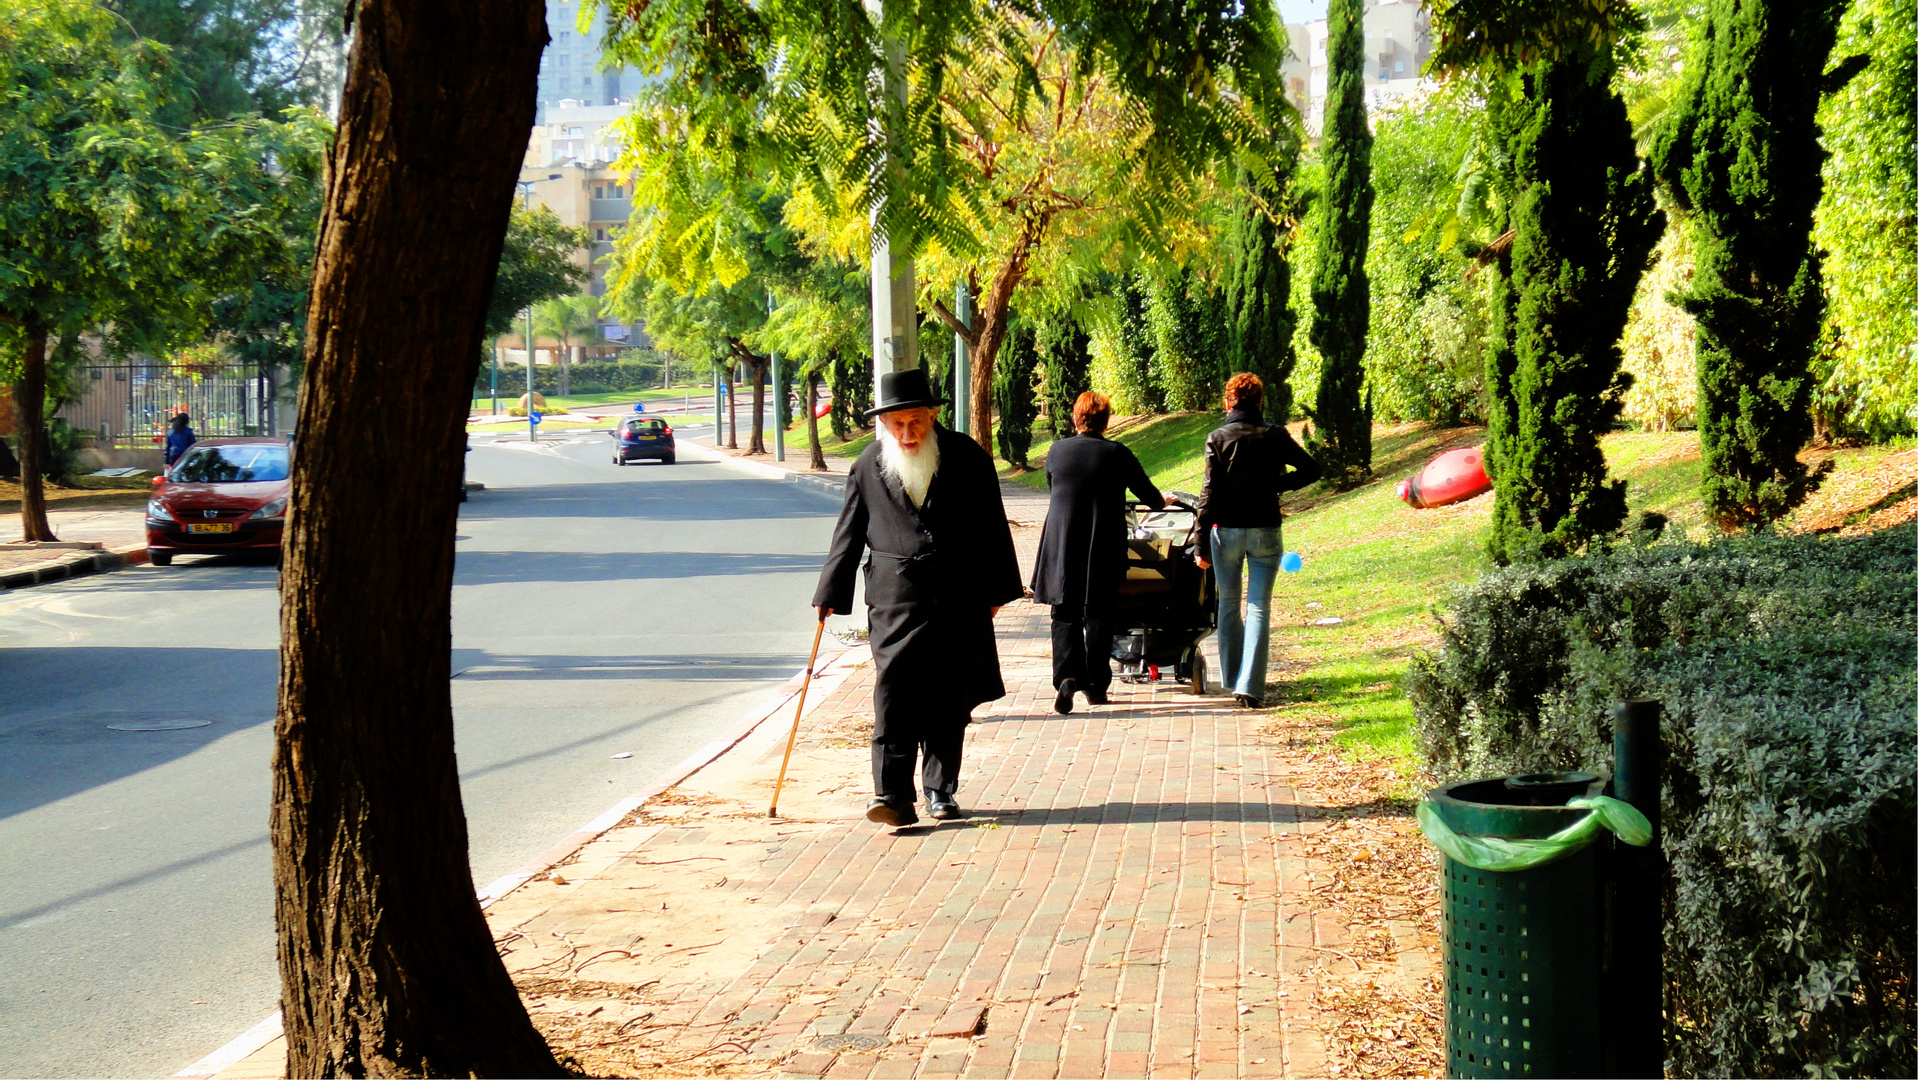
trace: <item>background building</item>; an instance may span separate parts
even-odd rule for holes
[[[1430,21],[1421,0],[1368,0],[1363,17],[1365,36],[1365,75],[1368,111],[1379,108],[1433,84],[1421,74],[1432,50]],[[1329,75],[1327,58],[1328,24],[1324,18],[1287,24],[1291,55],[1281,70],[1288,94],[1303,114],[1307,133],[1316,138],[1320,132]]]
[[[587,33],[581,33],[578,23],[581,5],[571,0],[548,0],[545,10],[550,41],[542,55],[537,88],[539,107],[536,124],[548,124],[548,108],[568,100],[582,106],[611,106],[632,96],[641,79],[636,69],[623,66],[602,70],[601,42],[604,32],[603,16]],[[589,12],[598,9],[588,4]]]

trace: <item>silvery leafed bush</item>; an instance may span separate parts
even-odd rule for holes
[[[1664,850],[1669,860],[1666,944],[1670,1066],[1676,1076],[1918,1076],[1918,1034],[1913,1025],[1918,756],[1918,529],[1907,526],[1862,537],[1742,536],[1713,541],[1640,543],[1582,557],[1495,570],[1450,598],[1438,651],[1418,657],[1408,678],[1423,754],[1439,781],[1545,770],[1611,768],[1610,702],[1643,696],[1665,704]]]

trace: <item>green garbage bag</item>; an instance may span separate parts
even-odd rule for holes
[[[1609,829],[1623,841],[1634,846],[1645,846],[1651,841],[1651,827],[1647,818],[1633,806],[1609,796],[1577,797],[1564,804],[1569,808],[1590,810],[1585,818],[1545,838],[1503,838],[1460,835],[1449,828],[1431,802],[1422,802],[1417,810],[1417,820],[1426,839],[1450,858],[1472,868],[1490,871],[1519,871],[1545,865],[1583,849],[1595,839],[1601,829]]]

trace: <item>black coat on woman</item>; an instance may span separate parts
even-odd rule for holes
[[[864,557],[865,591],[877,677],[875,692],[876,731],[908,734],[928,720],[955,718],[960,724],[976,705],[1005,696],[990,612],[1023,595],[1019,568],[991,458],[967,436],[937,427],[938,467],[922,506],[915,509],[899,481],[884,470],[877,440],[857,459],[848,476],[845,502],[812,604],[844,613],[852,611],[855,572]]]
[[[1109,603],[1124,578],[1127,552],[1126,495],[1128,488],[1143,504],[1162,509],[1165,501],[1130,448],[1087,431],[1053,443],[1047,454],[1047,472],[1051,495],[1037,556],[1032,585],[1034,602],[1080,610]]]

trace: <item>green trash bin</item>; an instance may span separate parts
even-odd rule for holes
[[[1422,831],[1442,852],[1441,907],[1448,1077],[1590,1077],[1604,1074],[1600,990],[1605,860],[1613,833],[1640,845],[1650,838],[1649,824],[1629,806],[1601,795],[1605,781],[1584,772],[1498,778],[1449,784],[1433,790],[1418,810]]]

